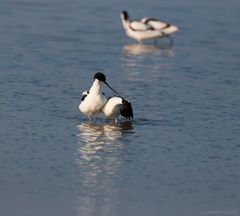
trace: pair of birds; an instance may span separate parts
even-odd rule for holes
[[[99,72],[94,75],[93,79],[93,83],[89,91],[84,91],[82,94],[81,102],[79,106],[80,111],[88,117],[90,122],[92,117],[97,117],[99,113],[103,112],[106,118],[107,119],[111,119],[115,120],[116,123],[120,114],[121,114],[124,118],[129,119],[133,118],[133,112],[132,107],[130,102],[125,99],[106,82],[106,78],[104,74],[100,72]],[[117,94],[117,96],[106,98],[105,94],[102,91],[102,84],[104,84],[108,86],[113,92]]]
[[[152,39],[157,39],[163,37],[167,37],[171,39],[170,35],[178,31],[178,27],[174,25],[153,18],[145,17],[139,21],[130,21],[129,19],[129,15],[127,11],[122,11],[121,15],[121,19],[123,27],[126,33],[129,37],[134,39],[138,41],[141,44],[143,40]]]

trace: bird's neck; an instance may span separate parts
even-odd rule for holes
[[[101,81],[100,81],[96,79],[95,79],[91,88],[90,89],[89,93],[92,94],[90,93],[96,94],[100,94],[101,93],[101,89],[102,85],[101,87]]]
[[[130,24],[130,22],[128,20],[122,19],[122,22],[124,29],[128,29]]]

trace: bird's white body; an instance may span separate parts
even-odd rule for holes
[[[124,10],[121,14],[121,20],[125,31],[128,36],[136,40],[140,43],[144,40],[151,39],[155,39],[168,36],[172,34],[177,31],[179,30],[176,26],[163,22],[159,20],[148,18],[146,17],[139,21],[134,21],[130,22],[128,18],[128,13]]]
[[[91,88],[90,89],[88,94],[87,95],[81,103],[80,102],[79,108],[82,113],[88,116],[88,117],[90,121],[91,117],[97,116],[102,110],[102,109],[107,101],[107,99],[102,93],[102,86],[101,88],[102,82],[97,79],[95,79]],[[84,93],[86,93],[85,91]]]
[[[141,20],[141,23],[143,23],[152,27],[157,30],[161,31],[164,35],[164,36],[168,36],[178,31],[178,27],[174,25],[164,22],[160,20],[146,17]]]
[[[153,39],[158,38],[162,36],[163,36],[163,34],[162,32],[158,30],[154,30],[150,28],[148,28],[148,26],[140,22],[135,21],[130,23],[128,20],[126,20],[122,19],[122,23],[125,31],[127,35],[131,38],[136,40],[140,43],[144,40],[149,39]]]
[[[148,24],[152,26],[156,29],[160,30],[166,26],[166,23],[156,19],[150,19],[149,17],[145,17],[141,19],[141,23],[143,23]]]
[[[133,113],[131,103],[130,103],[126,100],[120,97],[113,97],[109,99],[105,105],[102,110],[106,118],[106,119],[110,119],[115,120],[116,123],[120,114],[124,117],[124,118],[129,119],[133,118]]]
[[[105,115],[107,119],[117,119],[119,116],[121,111],[122,103],[122,99],[119,97],[113,97],[109,99],[103,108],[104,115]]]

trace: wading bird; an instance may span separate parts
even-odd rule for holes
[[[103,107],[106,103],[107,102],[107,98],[105,96],[102,92],[102,83],[106,84],[106,85],[116,93],[118,94],[115,90],[114,91],[106,81],[106,78],[104,74],[99,72],[94,75],[93,80],[94,80],[92,85],[89,91],[85,91],[83,92],[81,102],[79,106],[80,111],[87,116],[88,116],[89,120],[90,121],[91,121],[91,117],[95,117],[101,112]]]
[[[88,116],[90,122],[92,117],[96,117],[100,112],[104,113],[107,119],[114,119],[117,123],[117,119],[120,114],[124,117],[129,119],[133,117],[133,113],[132,108],[130,103],[122,97],[106,82],[106,78],[104,74],[100,72],[99,72],[94,75],[94,80],[92,85],[89,91],[83,91],[81,101],[79,107],[80,111],[87,116]],[[115,92],[118,96],[107,99],[102,91],[102,83],[106,84],[111,90]]]
[[[116,121],[114,122],[117,122],[119,115],[123,116],[124,118],[129,119],[133,118],[133,112],[132,107],[130,102],[120,96],[118,97],[114,96],[116,97],[113,97],[109,98],[107,102],[103,108],[103,112],[106,117],[106,119],[111,119]]]
[[[163,37],[171,37],[169,36],[177,31],[178,31],[178,27],[165,22],[161,21],[157,19],[145,17],[139,21],[130,21],[129,19],[129,15],[127,11],[123,11],[121,14],[121,18],[124,30],[129,37],[132,38],[136,40],[141,44],[143,40],[152,39],[157,39]]]

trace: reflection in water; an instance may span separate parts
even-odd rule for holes
[[[81,215],[110,215],[113,207],[109,205],[109,201],[112,195],[118,191],[119,185],[116,184],[114,180],[117,175],[117,171],[122,161],[121,157],[122,149],[127,142],[126,140],[129,133],[132,133],[133,127],[131,122],[124,122],[116,125],[106,124],[102,125],[96,124],[87,124],[85,123],[78,125],[78,147],[75,158],[79,171],[80,176],[79,179],[79,185],[81,185],[81,193],[78,197],[78,210]],[[104,199],[99,199],[96,194],[104,194]]]
[[[173,58],[174,52],[172,48],[172,44],[159,45],[143,44],[134,44],[130,45],[126,45],[123,47],[122,58],[123,64],[123,68],[128,74],[128,79],[132,81],[142,81],[149,80],[152,78],[154,79],[159,76],[159,71],[164,71],[171,66],[169,59]],[[151,74],[147,73],[151,70]]]
[[[151,54],[156,55],[171,56],[173,55],[172,46],[172,44],[164,45],[159,45],[141,44],[132,44],[130,45],[125,45],[123,48],[123,53],[126,55],[138,55]]]
[[[103,125],[95,124],[89,124],[85,123],[78,125],[79,132],[78,136],[81,143],[83,142],[83,145],[79,148],[79,152],[81,156],[80,160],[81,159],[90,160],[94,157],[97,157],[96,153],[104,148],[108,145],[113,143],[113,144],[110,148],[116,147],[113,142],[121,138],[124,133],[133,128],[131,122],[125,122],[115,125],[107,124]],[[120,147],[118,144],[118,148]]]

